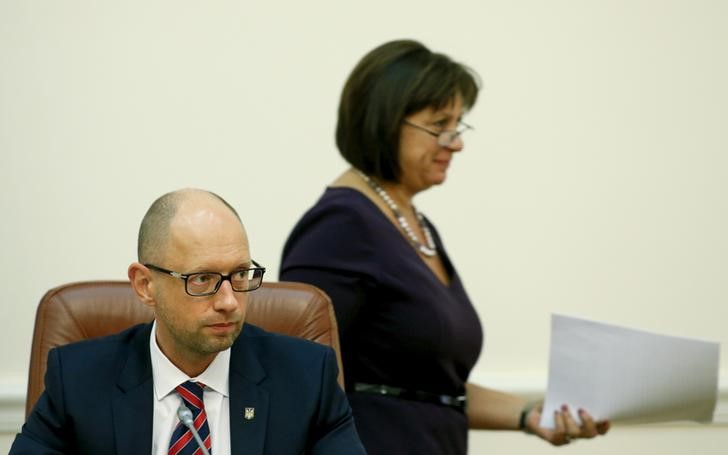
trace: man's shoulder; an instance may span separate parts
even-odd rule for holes
[[[250,378],[264,378],[268,386],[276,390],[286,390],[290,393],[307,393],[313,390],[321,390],[321,380],[335,382],[338,374],[338,367],[335,353],[331,347],[309,340],[271,332],[252,325],[246,324],[232,351],[230,369]]]
[[[145,338],[148,340],[151,328],[151,322],[135,325],[115,334],[92,338],[66,344],[55,348],[66,355],[74,355],[78,354],[89,355],[95,352],[104,353],[125,348],[133,344],[142,342]]]
[[[113,335],[105,336],[67,344],[52,349],[48,354],[47,373],[58,380],[62,376],[61,382],[76,390],[83,389],[87,387],[96,387],[100,384],[111,384],[117,381],[119,373],[129,366],[141,376],[151,376],[151,363],[149,353],[149,340],[151,324],[140,324]]]
[[[245,323],[239,341],[253,344],[260,348],[269,350],[294,351],[316,355],[324,355],[331,347],[310,340],[278,333],[271,332],[252,324]]]
[[[284,377],[288,377],[292,374],[297,376],[299,380],[311,373],[318,368],[323,368],[327,362],[336,362],[334,352],[331,347],[306,339],[270,332],[253,325],[246,324],[241,335],[238,339],[237,346],[233,348],[232,355],[237,358],[233,361],[251,358],[247,355],[251,353],[270,375],[274,372],[281,373]]]

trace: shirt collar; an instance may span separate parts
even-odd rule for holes
[[[176,387],[186,381],[201,382],[211,389],[229,398],[229,378],[230,348],[218,353],[215,358],[205,371],[195,378],[191,378],[175,366],[160,349],[156,341],[156,330],[157,324],[155,319],[151,332],[149,343],[154,385],[155,399],[159,401],[174,391]]]

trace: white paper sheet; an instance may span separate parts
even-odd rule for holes
[[[621,423],[643,423],[685,420],[708,423],[712,421],[718,393],[719,343],[662,335],[566,316],[553,314],[551,322],[551,343],[548,384],[541,421],[541,426],[554,429],[554,411],[567,403],[573,417],[579,422],[577,410],[583,408],[597,420],[607,419]]]

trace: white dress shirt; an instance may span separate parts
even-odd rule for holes
[[[182,400],[175,391],[176,387],[186,381],[201,382],[206,385],[202,395],[210,429],[212,453],[216,455],[230,455],[229,394],[229,374],[230,348],[219,353],[205,371],[195,378],[191,378],[177,368],[162,352],[156,343],[156,322],[155,320],[149,340],[154,387],[154,405],[153,428],[152,455],[167,455],[171,436],[178,422],[177,412]]]

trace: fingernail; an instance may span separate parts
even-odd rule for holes
[[[581,408],[578,409],[578,414],[581,415],[585,413],[585,410]]]
[[[568,412],[568,407],[565,403],[563,406],[562,404],[561,410],[564,412]]]

